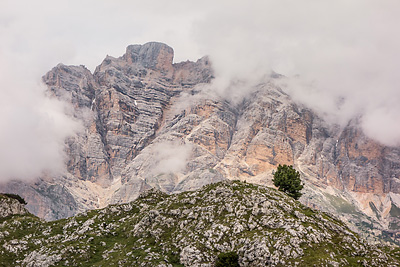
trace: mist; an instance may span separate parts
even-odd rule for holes
[[[181,143],[177,141],[165,141],[159,143],[153,144],[152,149],[152,154],[151,161],[153,162],[153,166],[150,172],[152,175],[156,175],[164,173],[178,173],[184,171],[189,160],[192,154],[192,144],[188,143]]]
[[[231,4],[213,11],[203,20],[196,23],[194,29],[195,35],[202,50],[208,53],[216,71],[215,87],[221,95],[234,101],[244,97],[254,89],[254,85],[265,80],[272,71],[286,76],[275,83],[291,95],[294,100],[311,108],[330,122],[346,125],[350,119],[357,117],[361,118],[361,127],[368,136],[386,145],[393,146],[400,144],[400,129],[398,122],[400,115],[398,101],[400,97],[399,79],[400,63],[400,36],[395,33],[400,21],[397,11],[400,7],[400,3],[395,1],[378,2],[374,1],[316,1],[312,0],[298,1],[287,0],[279,1],[230,1]]]
[[[67,137],[75,134],[82,130],[81,123],[66,115],[70,108],[67,104],[54,99],[47,98],[44,91],[45,89],[44,85],[23,83],[18,86],[14,80],[10,83],[4,75],[0,80],[2,87],[2,96],[0,99],[0,120],[1,129],[0,134],[0,160],[1,164],[0,173],[0,183],[12,179],[33,180],[41,175],[45,172],[54,175],[62,173],[65,169],[65,163],[66,159],[64,151],[65,146],[64,141]],[[25,88],[31,88],[27,91]]]
[[[205,55],[210,55],[216,77],[210,88],[221,96],[234,101],[246,97],[260,81],[264,81],[272,71],[282,74],[286,78],[275,81],[296,101],[310,107],[333,123],[344,125],[353,117],[361,118],[361,127],[368,136],[386,145],[400,145],[399,104],[400,38],[396,29],[400,22],[398,14],[400,2],[392,0],[381,2],[369,0],[354,0],[322,1],[312,0],[296,1],[292,0],[204,1],[155,0],[143,1],[117,0],[113,1],[75,0],[61,2],[46,0],[31,1],[25,0],[17,1],[3,0],[0,12],[0,75],[0,146],[0,182],[13,178],[32,179],[45,170],[60,171],[64,165],[64,139],[80,131],[82,123],[66,115],[69,108],[65,102],[47,99],[40,77],[59,63],[87,66],[92,71],[108,55],[119,57],[124,53],[127,45],[158,41],[169,45],[175,49],[175,62],[190,60],[194,61]]]

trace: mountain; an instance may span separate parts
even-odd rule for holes
[[[388,235],[394,237],[400,228],[400,189],[399,185],[400,169],[400,148],[383,146],[365,135],[359,126],[359,118],[352,119],[345,127],[330,124],[311,109],[296,102],[277,85],[281,76],[276,74],[258,84],[240,101],[230,101],[216,93],[219,89],[212,82],[214,78],[212,63],[206,56],[194,62],[173,63],[173,49],[163,43],[152,43],[128,46],[124,55],[118,58],[107,56],[92,74],[85,66],[67,66],[60,64],[47,73],[43,78],[48,87],[48,95],[71,103],[74,107],[73,116],[83,122],[85,130],[66,140],[66,152],[68,156],[65,173],[56,176],[44,175],[33,183],[14,181],[0,186],[0,192],[18,193],[28,201],[27,207],[32,213],[48,220],[64,218],[86,210],[105,207],[110,204],[123,203],[135,200],[141,193],[151,188],[155,188],[167,193],[176,193],[198,189],[204,185],[220,181],[237,179],[253,183],[271,186],[272,173],[279,164],[290,164],[299,170],[305,183],[304,194],[300,201],[309,206],[330,212],[352,223],[368,235]]]
[[[391,247],[371,245],[346,227],[344,223],[320,211],[314,211],[282,193],[274,189],[236,181],[225,181],[204,186],[200,190],[169,195],[154,189],[144,192],[134,201],[129,203],[109,206],[103,209],[90,211],[62,220],[46,222],[30,214],[20,215],[0,219],[0,245],[2,249],[0,253],[0,265],[5,266],[11,262],[18,266],[193,266],[214,266],[218,256],[224,252],[237,253],[240,266],[400,266],[400,251],[398,247]]]

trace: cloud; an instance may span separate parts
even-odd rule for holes
[[[0,12],[0,59],[0,98],[1,146],[0,159],[4,160],[0,172],[1,177],[12,176],[26,177],[39,174],[39,170],[62,165],[62,139],[78,130],[79,126],[64,115],[65,104],[43,98],[43,88],[39,84],[40,77],[58,63],[84,65],[93,70],[107,54],[118,57],[123,54],[127,45],[152,41],[165,42],[175,49],[175,61],[195,60],[204,55],[210,55],[217,77],[212,88],[222,95],[233,100],[245,97],[259,81],[272,70],[285,75],[287,79],[281,83],[295,100],[308,105],[334,122],[344,124],[353,116],[362,116],[362,127],[368,135],[387,145],[396,145],[400,143],[400,131],[395,120],[400,117],[397,101],[400,97],[399,83],[400,57],[399,52],[400,38],[395,31],[400,19],[397,13],[400,7],[400,1],[347,0],[327,1],[308,0],[298,1],[291,0],[205,1],[156,0],[142,1],[121,0],[109,1],[90,0],[84,1],[73,0],[61,2],[48,0],[28,1],[3,0]]]
[[[372,138],[378,140],[386,141],[388,145],[395,144],[399,145],[399,140],[400,126],[399,121],[400,107],[397,105],[393,106],[385,107],[379,107],[366,111],[363,118],[362,122],[362,126],[366,134]]]
[[[177,141],[166,141],[161,143],[157,143],[152,146],[152,150],[153,152],[151,160],[154,162],[154,166],[150,172],[154,175],[165,173],[178,173],[184,171],[187,163],[192,154],[192,144],[183,144]]]
[[[400,118],[400,114],[396,100],[400,99],[399,80],[400,60],[400,36],[395,34],[400,18],[396,12],[400,7],[400,2],[391,0],[383,2],[354,0],[323,1],[309,0],[301,1],[287,0],[277,1],[269,0],[262,1],[225,1],[225,6],[219,6],[210,12],[206,18],[197,22],[194,28],[196,37],[204,52],[208,52],[216,70],[216,84],[221,94],[229,98],[233,96],[242,97],[252,90],[254,84],[262,80],[265,74],[275,71],[288,77],[281,84],[295,100],[305,104],[322,114],[332,122],[346,124],[348,120],[356,116],[362,116],[363,120],[362,127],[368,135],[387,145],[400,145],[400,132],[394,118]]]
[[[64,139],[81,130],[81,124],[66,115],[66,109],[69,109],[68,105],[54,99],[49,99],[44,96],[44,87],[37,84],[30,84],[25,82],[19,85],[16,81],[17,77],[3,76],[0,79],[2,96],[0,100],[0,123],[1,127],[0,134],[0,160],[1,164],[0,173],[0,183],[12,179],[33,179],[39,176],[45,171],[57,174],[65,169]],[[7,80],[11,77],[12,81]]]

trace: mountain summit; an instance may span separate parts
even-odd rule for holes
[[[139,64],[146,68],[150,69],[155,70],[165,71],[173,68],[173,62],[174,52],[172,48],[162,43],[152,42],[144,45],[131,45],[127,47],[126,52],[124,56],[125,60],[130,64]]]
[[[89,209],[102,208],[110,204],[132,202],[143,192],[153,187],[167,193],[175,193],[197,189],[204,185],[224,180],[239,180],[271,186],[272,173],[279,164],[293,165],[300,173],[305,184],[304,194],[300,200],[307,205],[336,214],[360,227],[368,234],[376,233],[393,235],[400,230],[400,148],[384,146],[366,137],[361,130],[357,119],[351,120],[345,128],[329,124],[309,108],[296,103],[275,82],[281,77],[277,75],[259,83],[240,103],[233,103],[218,95],[212,82],[214,75],[211,62],[205,57],[193,62],[173,63],[173,49],[164,44],[152,42],[142,45],[130,45],[123,56],[115,58],[108,55],[92,74],[83,66],[67,66],[60,64],[47,73],[43,78],[51,96],[70,102],[74,108],[74,116],[83,122],[86,130],[66,140],[66,172],[57,176],[45,175],[33,183],[14,181],[0,186],[0,190],[19,194],[27,200],[29,210],[40,217],[50,220],[67,217]]]

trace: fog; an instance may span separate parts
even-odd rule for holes
[[[39,84],[23,82],[19,84],[15,80],[11,82],[6,79],[10,78],[17,79],[19,77],[3,76],[0,79],[1,84],[12,84],[12,87],[2,88],[2,96],[0,99],[0,123],[1,127],[0,136],[0,182],[13,178],[20,179],[34,179],[41,175],[44,171],[53,174],[58,174],[65,169],[64,139],[82,130],[81,122],[77,121],[66,115],[69,111],[70,107],[65,103],[52,99],[44,97],[44,88]],[[24,90],[27,86],[31,90]]]
[[[89,0],[85,1],[72,0],[63,2],[46,0],[30,1],[0,0],[0,58],[0,143],[0,179],[36,177],[43,170],[61,171],[64,165],[63,140],[81,130],[80,123],[65,115],[69,105],[45,98],[44,87],[40,83],[40,77],[58,63],[84,65],[93,71],[107,54],[116,57],[123,55],[126,45],[156,41],[166,43],[175,49],[175,61],[196,60],[204,55],[209,55],[216,72],[216,78],[212,87],[222,96],[234,101],[245,97],[253,87],[273,71],[286,76],[279,83],[297,102],[305,104],[332,122],[344,125],[355,116],[361,118],[361,125],[367,135],[386,145],[400,145],[399,104],[400,38],[396,29],[400,22],[398,1],[346,0],[328,1],[306,0],[300,1],[288,0],[210,1],[163,1],[159,0],[139,1],[118,0],[112,1]]]
[[[187,162],[188,162],[192,154],[192,144],[180,143],[176,141],[164,141],[166,142],[157,143],[152,146],[152,156],[151,160],[154,165],[150,172],[153,175],[183,172],[185,170]]]
[[[400,38],[395,28],[400,22],[400,18],[396,12],[400,7],[400,3],[395,1],[378,2],[374,1],[316,1],[312,0],[298,1],[284,0],[282,1],[258,1],[234,2],[227,8],[213,11],[203,20],[195,24],[195,33],[203,51],[209,54],[216,70],[216,86],[222,95],[239,98],[244,96],[259,82],[264,79],[265,74],[274,71],[286,76],[277,83],[297,101],[312,108],[331,122],[346,125],[351,118],[361,117],[361,125],[367,135],[386,145],[400,145],[400,128],[398,122],[400,115],[400,108],[396,102],[400,99],[399,79],[400,61]]]

